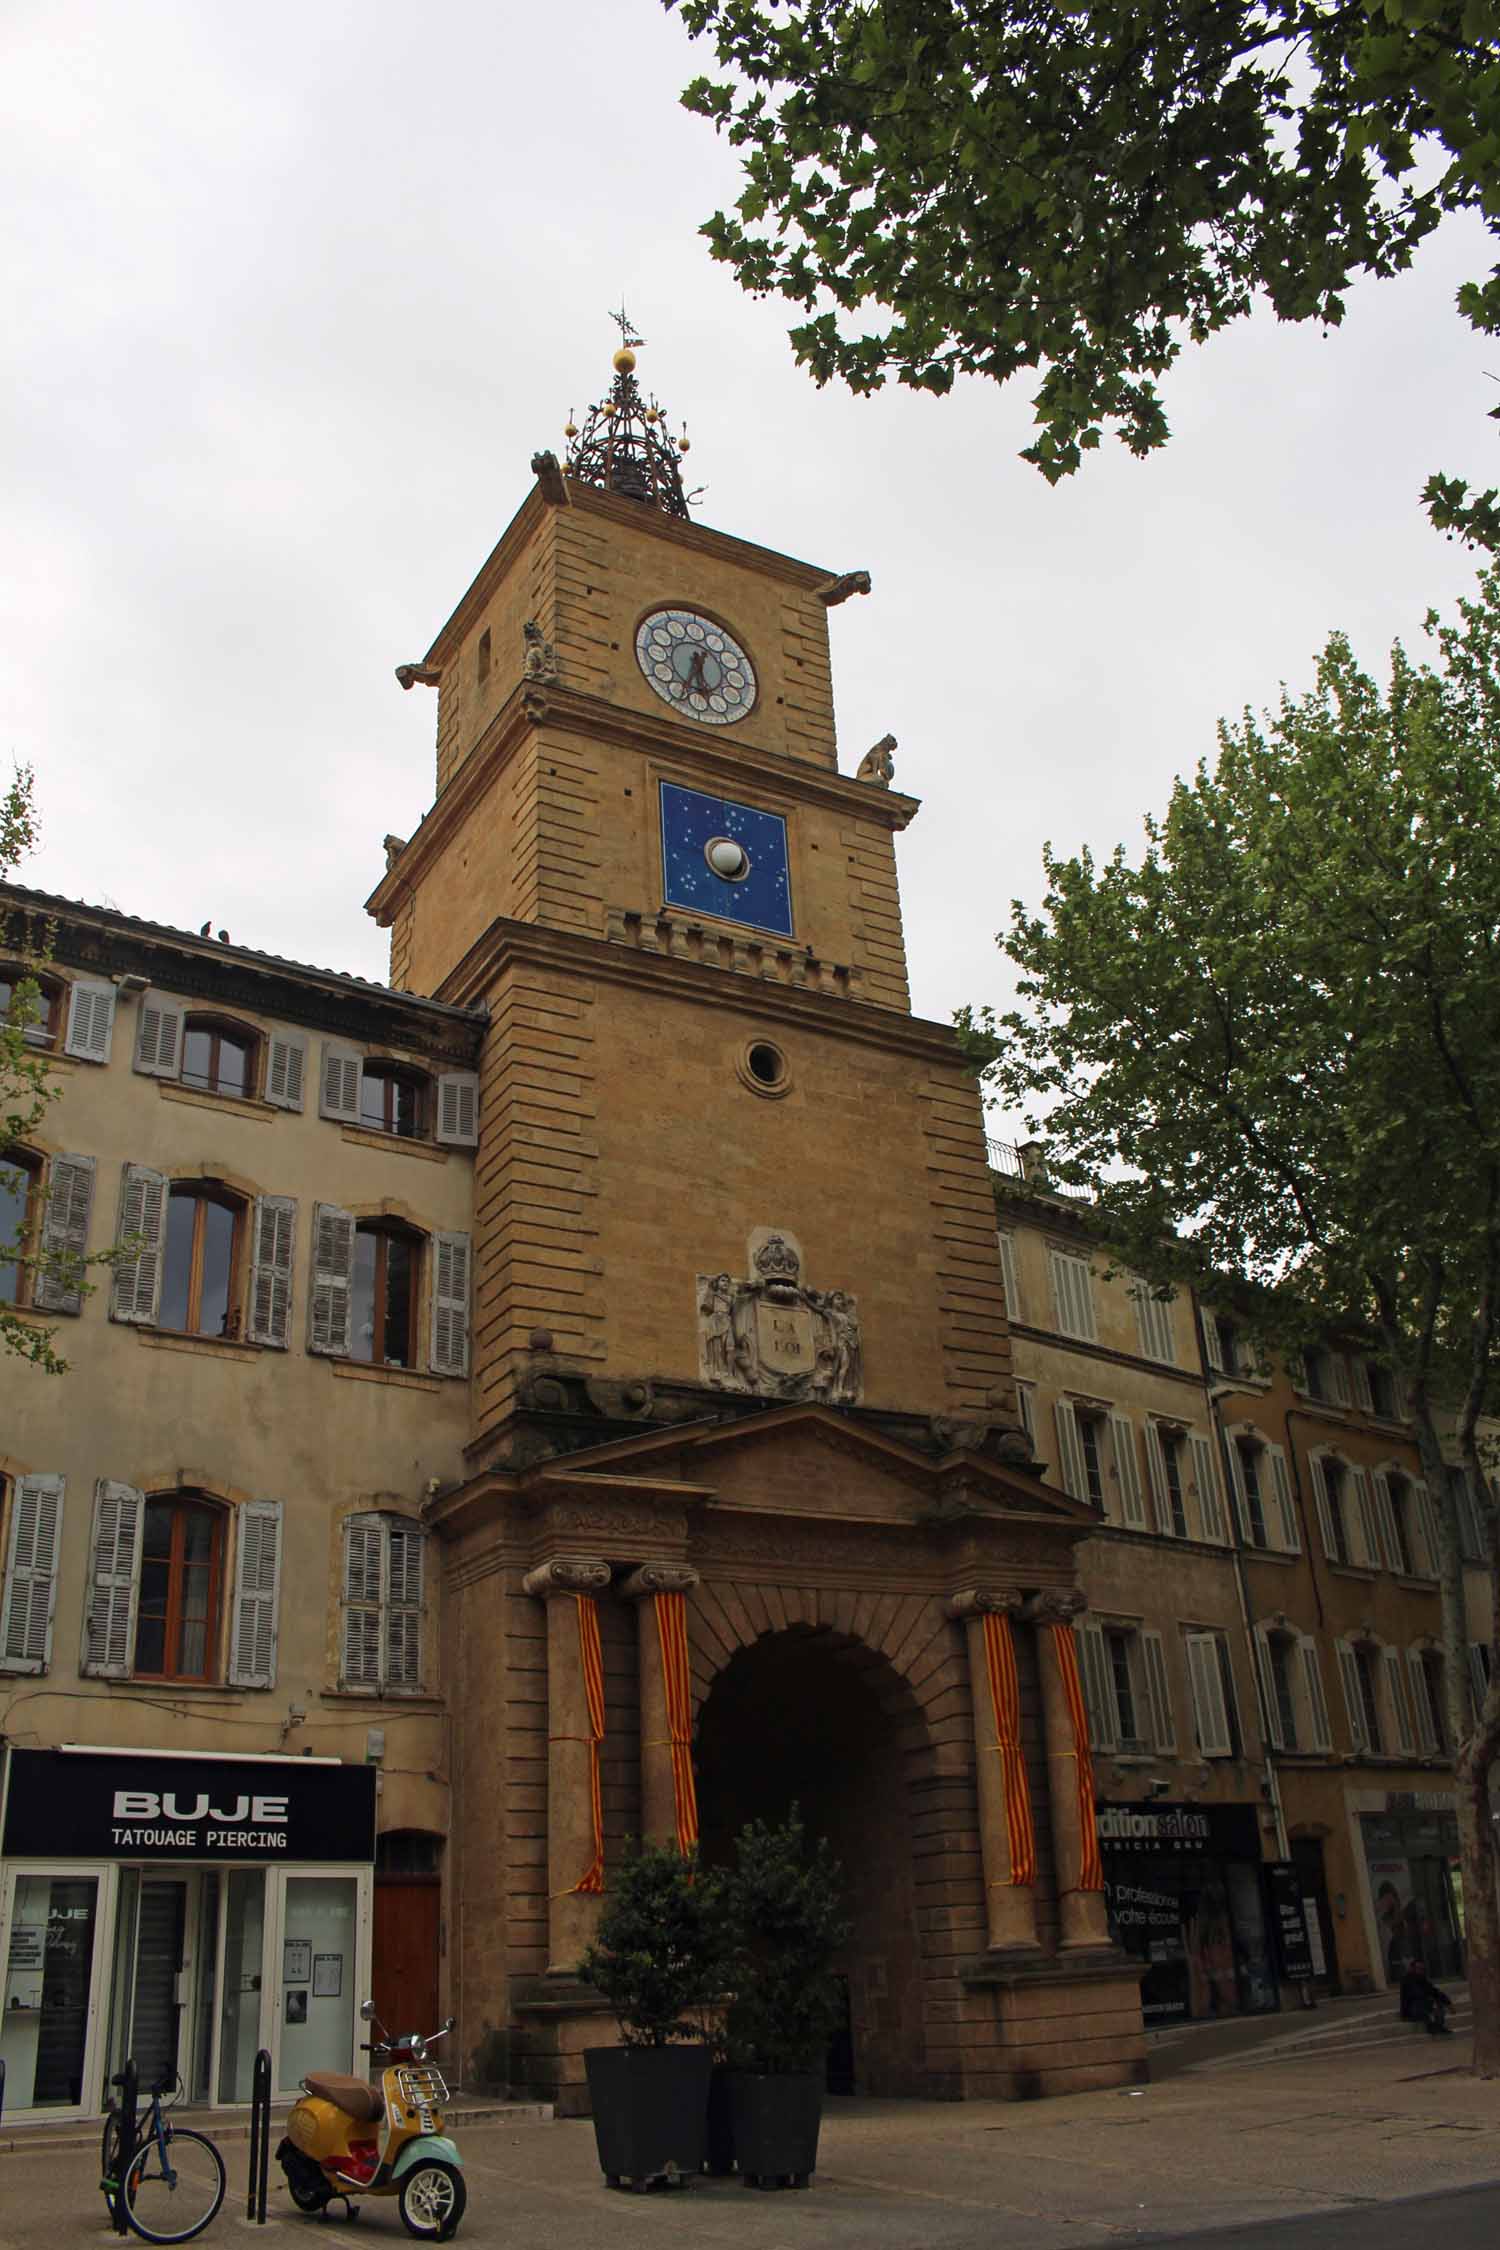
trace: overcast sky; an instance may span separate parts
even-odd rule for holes
[[[1015,455],[1030,438],[1029,386],[970,383],[945,400],[819,392],[792,361],[783,308],[744,296],[695,231],[736,189],[732,154],[676,97],[707,60],[655,0],[256,1],[9,0],[0,23],[0,183],[9,249],[3,336],[0,753],[35,764],[45,834],[21,881],[334,967],[384,976],[386,940],[363,913],[388,829],[408,834],[431,799],[434,697],[397,688],[392,667],[421,655],[529,488],[529,456],[607,384],[621,292],[648,342],[640,374],[690,427],[702,522],[837,569],[869,568],[876,590],[832,613],[843,766],[892,731],[900,786],[925,800],[900,852],[915,1008],[936,1018],[1007,989],[994,939],[1013,896],[1038,899],[1041,844],[1138,847],[1141,815],[1213,745],[1216,718],[1305,686],[1327,631],[1342,625],[1370,666],[1474,581],[1472,558],[1428,529],[1417,494],[1435,467],[1494,482],[1494,385],[1452,293],[1487,261],[1478,227],[1447,229],[1407,277],[1355,291],[1343,331],[1328,338],[1261,318],[1184,360],[1167,388],[1172,444],[1144,464],[1113,443],[1055,492]]]

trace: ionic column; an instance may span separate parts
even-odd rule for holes
[[[1030,1829],[1030,1804],[1010,1804],[1007,1790],[1006,1765],[997,1731],[985,1626],[986,1614],[1013,1616],[1021,1610],[1022,1597],[1015,1593],[989,1593],[974,1589],[952,1596],[944,1606],[963,1626],[966,1641],[975,1740],[979,1823],[989,1950],[1037,1947],[1034,1869],[1030,1881],[1015,1882],[1011,1845]],[[1019,1781],[1024,1791],[1024,1768]]]
[[[580,1630],[579,1597],[591,1600],[610,1585],[610,1567],[605,1561],[567,1557],[550,1560],[525,1574],[524,1592],[547,1603],[548,1776],[547,1813],[548,1974],[572,1974],[592,1936],[597,1914],[597,1894],[577,1889],[594,1862],[594,1746]]]
[[[690,1566],[674,1563],[646,1563],[637,1568],[620,1586],[621,1595],[637,1603],[640,1727],[641,1837],[648,1844],[668,1844],[678,1841],[678,1791],[674,1774],[673,1735],[664,1656],[661,1607],[657,1595],[687,1595],[699,1581],[699,1573]]]
[[[1107,1947],[1110,1943],[1102,1886],[1082,1888],[1090,1860],[1097,1864],[1097,1836],[1085,1838],[1081,1811],[1080,1760],[1090,1760],[1086,1724],[1075,1729],[1075,1709],[1060,1663],[1055,1631],[1071,1634],[1071,1619],[1088,1605],[1082,1592],[1071,1590],[1033,1596],[1026,1610],[1035,1625],[1049,1781],[1050,1814],[1059,1901],[1061,1949]],[[1092,1807],[1092,1768],[1089,1764],[1087,1798]]]

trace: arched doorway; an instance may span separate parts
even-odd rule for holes
[[[848,2069],[836,2037],[829,2078],[833,2088],[875,2095],[916,2095],[935,2091],[928,2055],[924,1966],[914,1863],[921,1825],[917,1802],[933,1756],[928,1731],[915,1697],[888,1660],[863,1644],[825,1628],[791,1627],[738,1649],[717,1675],[701,1707],[696,1747],[702,1855],[709,1866],[729,1861],[735,1832],[749,1819],[780,1821],[795,1801],[811,1837],[827,1836],[844,1872],[852,1937],[839,1967],[849,1989]]]

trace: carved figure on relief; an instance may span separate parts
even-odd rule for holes
[[[750,1236],[747,1261],[752,1278],[737,1280],[725,1273],[696,1277],[701,1380],[712,1387],[787,1400],[815,1399],[829,1403],[851,1403],[859,1399],[862,1383],[862,1350],[857,1302],[845,1290],[817,1291],[802,1284],[802,1252],[793,1238],[783,1231],[760,1227]]]

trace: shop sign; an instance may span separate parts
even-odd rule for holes
[[[127,1756],[42,1750],[11,1751],[2,1851],[11,1857],[146,1860],[195,1859],[241,1863],[269,1860],[368,1862],[374,1856],[375,1772],[362,1766],[163,1756],[147,1751]]]
[[[1201,1805],[1157,1800],[1136,1803],[1100,1804],[1097,1813],[1097,1834],[1105,1851],[1167,1854],[1208,1853],[1221,1858],[1260,1859],[1259,1833],[1255,1809],[1239,1805]]]
[[[1456,1797],[1450,1792],[1391,1791],[1386,1793],[1385,1810],[1391,1814],[1415,1812],[1456,1813]]]
[[[1264,1870],[1282,1978],[1289,1982],[1308,1982],[1317,1974],[1298,1870],[1292,1862],[1272,1862]]]

